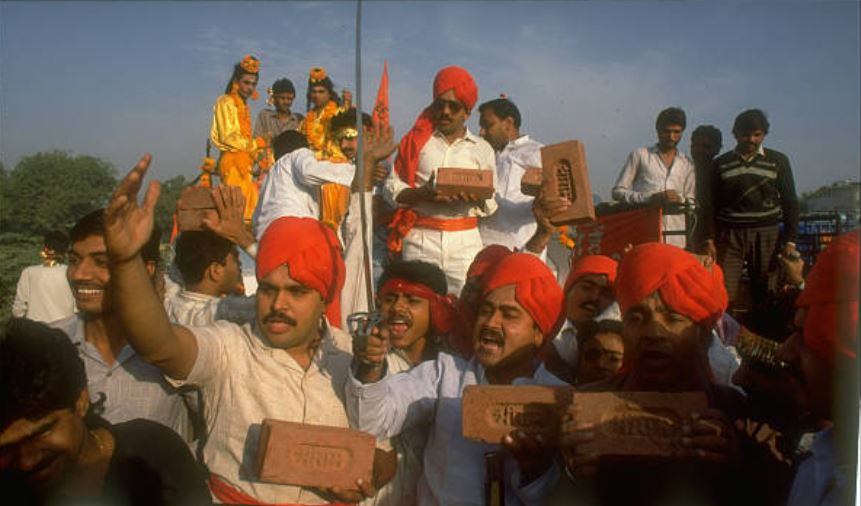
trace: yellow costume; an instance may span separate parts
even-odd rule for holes
[[[330,132],[329,125],[332,117],[345,110],[337,105],[334,101],[329,101],[320,111],[310,110],[300,125],[299,131],[305,135],[308,141],[310,150],[314,151],[317,159],[340,163],[348,161]],[[320,186],[320,220],[337,232],[341,222],[346,214],[349,203],[350,193],[349,187],[334,183],[326,183]],[[326,78],[326,71],[321,68],[311,68],[310,83]]]

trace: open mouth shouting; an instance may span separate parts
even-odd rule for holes
[[[485,355],[501,354],[505,344],[505,339],[503,334],[499,330],[491,328],[482,328],[478,338],[478,344],[476,352]]]
[[[412,319],[406,314],[399,313],[392,316],[387,319],[386,325],[389,330],[391,339],[396,340],[403,337],[408,332],[412,325]]]

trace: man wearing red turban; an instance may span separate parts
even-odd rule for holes
[[[492,214],[497,208],[494,198],[483,200],[466,193],[453,197],[438,195],[433,184],[438,168],[445,167],[492,170],[495,178],[495,155],[492,147],[483,139],[468,130],[465,123],[477,101],[478,89],[471,75],[463,68],[452,66],[439,70],[433,83],[433,103],[423,110],[412,129],[402,138],[394,169],[384,183],[384,196],[397,210],[389,226],[388,248],[392,254],[400,253],[403,260],[422,260],[440,265],[446,274],[449,291],[458,294],[465,281],[467,268],[483,245],[477,227],[479,218]]]
[[[485,452],[500,452],[505,460],[503,477],[506,505],[541,504],[559,476],[551,458],[536,458],[545,454],[539,449],[525,450],[528,436],[516,430],[494,445],[465,440],[462,435],[462,414],[461,399],[466,386],[490,384],[564,384],[540,365],[537,359],[539,348],[556,331],[562,312],[562,292],[553,274],[541,260],[530,254],[515,253],[506,256],[487,271],[483,286],[478,317],[474,329],[474,355],[469,360],[441,351],[435,360],[423,362],[406,373],[392,374],[383,367],[371,367],[366,363],[384,363],[387,346],[385,334],[369,337],[367,353],[357,353],[357,371],[347,384],[347,408],[354,426],[379,438],[392,437],[419,427],[430,427],[423,457],[424,466],[417,490],[419,504],[483,504],[483,488],[475,486],[485,478]]]
[[[805,287],[798,299],[795,323],[799,330],[778,348],[778,357],[800,372],[798,402],[801,408],[808,410],[826,422],[827,428],[816,433],[809,458],[800,463],[788,501],[791,506],[851,503],[853,482],[858,472],[852,473],[856,458],[858,417],[859,273],[861,234],[856,230],[836,238],[820,255],[805,280]]]
[[[274,220],[260,239],[256,261],[258,285],[255,322],[242,325],[217,320],[213,325],[188,327],[170,324],[161,302],[150,284],[139,252],[152,230],[154,208],[158,195],[156,183],[149,187],[143,205],[137,205],[137,194],[150,162],[148,154],[119,184],[105,213],[105,236],[112,286],[112,301],[130,343],[140,357],[160,369],[172,385],[200,388],[208,432],[202,460],[210,472],[209,486],[215,499],[228,504],[326,503],[331,496],[327,492],[295,486],[256,481],[252,462],[243,456],[258,445],[260,420],[268,418],[318,425],[349,427],[340,385],[346,382],[352,357],[349,337],[331,326],[324,315],[329,314],[337,323],[338,296],[344,282],[344,267],[337,238],[329,228],[312,218],[285,217]],[[340,500],[354,503],[375,492],[369,484],[357,483],[354,489],[338,491]]]

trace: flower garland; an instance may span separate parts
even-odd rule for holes
[[[559,240],[561,244],[569,249],[573,250],[576,244],[575,240],[568,235],[568,225],[563,225],[559,227]]]
[[[251,139],[252,135],[252,128],[250,111],[244,101],[239,96],[236,92],[229,95],[232,98],[233,102],[237,109],[238,119],[239,119],[240,131],[243,137]]]
[[[327,135],[328,125],[332,117],[336,115],[339,111],[338,105],[333,101],[329,101],[323,108],[319,115],[315,109],[307,112],[303,127],[304,133],[313,151],[320,153],[324,149]]]

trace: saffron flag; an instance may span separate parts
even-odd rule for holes
[[[389,105],[388,80],[387,61],[384,61],[384,66],[379,87],[377,97],[373,111],[372,119],[374,123],[378,123],[387,128],[389,125]]]
[[[575,240],[575,256],[600,254],[620,259],[627,244],[635,245],[647,242],[662,242],[662,213],[660,208],[650,207],[598,216],[595,222],[570,226],[568,235]]]

